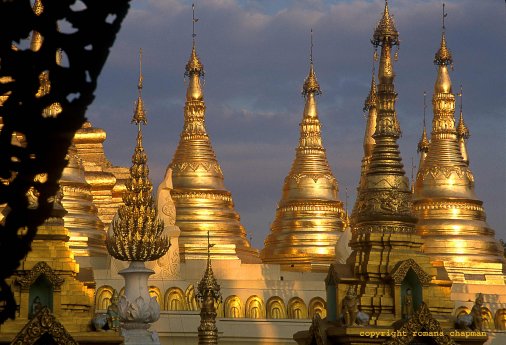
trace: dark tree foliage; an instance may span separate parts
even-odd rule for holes
[[[0,95],[9,95],[0,110],[0,116],[4,123],[0,136],[0,204],[7,204],[8,211],[4,224],[0,224],[0,325],[8,318],[15,318],[16,303],[11,290],[6,281],[15,271],[30,249],[37,228],[49,217],[54,197],[58,190],[58,181],[66,164],[66,153],[75,132],[85,122],[85,112],[94,97],[97,79],[129,7],[129,0],[42,0],[44,11],[39,15],[35,15],[30,0],[0,0],[0,77],[3,81],[0,85]],[[23,49],[20,42],[29,38],[34,30],[43,36],[43,43],[39,50]],[[49,93],[41,97],[35,97],[39,87],[39,77],[43,71],[48,73],[51,86]],[[43,109],[57,102],[63,110],[55,117],[43,116]],[[24,135],[24,144],[20,146],[12,143],[14,133]],[[59,50],[69,65],[58,65],[55,57]],[[30,190],[36,197],[35,203],[29,203],[27,194]],[[42,173],[47,177],[37,182],[34,177]]]

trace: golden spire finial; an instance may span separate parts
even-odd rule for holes
[[[437,65],[443,65],[447,66],[453,63],[451,51],[447,48],[445,33],[446,28],[445,27],[445,19],[448,15],[445,11],[445,5],[443,2],[442,25],[442,34],[440,47],[436,54],[435,55],[434,63]]]
[[[303,89],[302,94],[306,97],[311,93],[316,95],[320,95],[322,93],[318,82],[316,76],[314,69],[313,58],[313,30],[311,29],[310,52],[310,67],[308,75],[305,80],[304,84],[303,85]]]
[[[196,36],[195,29],[195,24],[199,19],[195,17],[195,6],[196,5],[192,4],[192,51],[188,62],[186,66],[185,72],[185,76],[189,77],[193,75],[204,76],[204,71],[203,66],[196,52],[196,45],[195,40]]]
[[[374,32],[373,37],[372,43],[376,46],[383,46],[384,43],[387,43],[392,46],[399,44],[399,35],[397,30],[392,16],[390,15],[388,6],[388,2],[389,1],[385,0],[385,5],[383,15],[379,22]]]
[[[423,129],[422,136],[418,144],[417,151],[418,152],[422,152],[427,153],[429,148],[430,143],[427,136],[426,127],[426,107],[427,109],[426,100],[426,93],[424,90],[424,102],[423,123]]]
[[[460,93],[459,91],[458,95],[460,99],[460,113],[459,120],[457,128],[457,134],[459,138],[462,138],[467,140],[470,136],[470,134],[469,130],[464,121],[463,114],[463,104],[462,106],[463,100],[463,89],[461,84],[460,88]]]
[[[157,211],[152,192],[153,187],[149,177],[149,169],[147,163],[147,156],[143,148],[141,122],[147,124],[140,92],[142,87],[142,73],[141,71],[138,85],[139,95],[134,116],[132,122],[138,125],[137,141],[132,160],[132,165],[129,178],[125,184],[126,190],[122,197],[124,205],[120,206],[111,227],[112,231],[107,234],[106,245],[109,252],[113,257],[123,261],[150,261],[158,259],[168,251],[170,244],[167,237],[163,236],[164,224],[157,216]]]
[[[132,123],[139,125],[139,131],[140,129],[140,125],[142,122],[145,126],[147,124],[146,111],[145,113],[144,103],[142,97],[143,80],[142,69],[142,47],[139,51],[139,68],[138,91],[138,99],[137,99],[132,120]]]

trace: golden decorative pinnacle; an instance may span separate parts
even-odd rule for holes
[[[453,63],[451,51],[447,48],[446,42],[445,31],[445,17],[448,15],[445,11],[445,5],[443,2],[442,25],[442,34],[440,48],[435,55],[434,63],[437,65],[449,65]]]
[[[185,69],[185,76],[190,76],[196,74],[200,76],[204,76],[204,71],[203,66],[196,52],[195,43],[195,36],[196,38],[195,29],[195,24],[199,19],[195,17],[195,6],[196,5],[192,4],[192,28],[193,26],[192,33],[192,50],[191,55]]]
[[[430,141],[428,139],[426,129],[426,110],[427,106],[426,103],[426,93],[424,90],[424,110],[423,125],[423,129],[422,136],[418,144],[417,151],[418,152],[423,152],[427,153],[429,148]]]
[[[149,178],[149,169],[147,165],[147,157],[142,144],[142,137],[141,122],[146,123],[145,113],[138,115],[139,102],[133,120],[138,126],[137,142],[132,159],[132,166],[130,170],[130,176],[126,183],[126,190],[123,195],[123,205],[119,207],[117,215],[112,224],[112,233],[107,233],[106,244],[109,253],[114,257],[123,261],[150,261],[158,259],[168,251],[170,244],[167,237],[163,236],[164,224],[157,216],[157,211],[152,193],[153,186]],[[139,93],[142,86],[142,77],[140,77],[139,86]]]
[[[386,42],[391,45],[399,45],[399,35],[397,30],[393,19],[389,12],[388,4],[388,0],[385,0],[385,5],[383,15],[378,23],[373,35],[372,43],[376,46],[380,45],[381,46]]]
[[[462,84],[460,87],[460,91],[458,95],[460,98],[460,115],[458,124],[457,129],[457,134],[459,138],[462,138],[467,140],[470,136],[470,134],[469,130],[464,121],[463,115],[462,100],[463,95]]]
[[[313,31],[311,28],[311,34],[310,57],[310,68],[308,76],[307,76],[303,85],[303,89],[302,93],[305,97],[306,96],[310,93],[315,93],[313,94],[319,95],[322,93],[318,82],[315,74],[313,60]]]
[[[207,267],[203,277],[198,285],[197,292],[197,298],[201,299],[205,296],[207,291],[211,292],[213,298],[218,299],[221,297],[220,286],[214,276],[211,263],[210,250],[215,244],[210,244],[210,234],[208,230],[207,234],[208,250]]]
[[[143,80],[142,69],[142,48],[139,51],[139,69],[138,92],[138,98],[135,105],[134,114],[131,122],[140,125],[140,123],[147,124],[146,111],[145,113],[144,103],[142,97]]]
[[[442,33],[441,44],[439,49],[435,55],[434,62],[434,64],[439,65],[449,65],[453,63],[451,51],[447,48],[446,41],[445,32],[443,31]]]
[[[377,96],[377,88],[374,73],[375,75],[375,71],[374,64],[373,62],[373,67],[372,74],[370,91],[364,103],[364,107],[363,110],[364,112],[369,110],[373,107],[376,107],[378,99]]]

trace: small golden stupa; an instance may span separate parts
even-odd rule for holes
[[[305,106],[301,123],[299,144],[296,150],[296,155],[289,173],[285,179],[282,196],[276,211],[276,216],[271,226],[271,230],[265,241],[265,246],[261,254],[263,262],[280,264],[283,269],[302,271],[314,270],[319,271],[326,271],[335,258],[335,244],[343,230],[343,220],[345,216],[342,203],[338,198],[338,184],[329,166],[325,149],[322,144],[321,127],[317,109],[316,96],[322,93],[315,74],[311,47],[309,74],[305,80],[302,93],[305,98]]]
[[[469,131],[464,122],[461,108],[459,126],[455,125],[455,97],[452,91],[452,83],[450,78],[449,67],[453,62],[451,53],[447,46],[444,25],[440,47],[436,54],[434,61],[438,71],[432,102],[434,115],[430,143],[427,147],[427,152],[417,174],[413,201],[415,214],[418,218],[417,229],[424,240],[423,251],[428,254],[433,262],[443,263],[451,279],[455,282],[475,284],[504,285],[502,273],[504,261],[502,245],[494,238],[494,232],[487,223],[482,201],[477,198],[474,189],[474,177],[470,169],[465,142],[469,136]],[[480,290],[474,292],[485,292]]]
[[[78,157],[76,147],[72,144],[68,153],[68,164],[63,171],[62,176],[59,182],[63,190],[64,198],[63,196],[62,203],[67,212],[64,218],[66,227],[69,231],[70,235],[69,245],[75,256],[95,257],[106,256],[107,252],[105,245],[105,235],[104,226],[97,214],[97,209],[93,202],[93,198],[91,192],[91,186],[86,182],[84,168],[81,159]]]
[[[246,236],[246,230],[240,222],[240,218],[235,209],[231,194],[224,185],[224,177],[205,127],[205,113],[206,109],[201,82],[204,72],[203,66],[197,54],[194,34],[191,54],[185,70],[185,76],[189,79],[184,110],[184,124],[179,143],[173,159],[168,168],[172,169],[172,179],[173,187],[171,195],[176,207],[176,225],[182,230],[179,239],[180,257],[183,262],[188,259],[207,259],[206,237],[209,230],[211,241],[216,245],[212,248],[211,255],[213,259],[239,259],[246,263],[259,262],[257,250],[252,248]]]

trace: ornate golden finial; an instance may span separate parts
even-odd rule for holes
[[[451,51],[447,48],[446,42],[445,31],[445,18],[447,15],[447,13],[445,13],[445,5],[443,2],[442,27],[442,36],[441,41],[440,48],[435,55],[434,63],[437,65],[449,65],[453,63]]]
[[[318,95],[322,93],[318,82],[315,74],[313,60],[313,31],[311,28],[310,54],[310,69],[308,74],[303,85],[303,89],[302,94],[307,97],[308,94],[312,93]]]
[[[149,178],[149,169],[147,165],[147,155],[143,149],[141,123],[146,123],[145,113],[142,107],[142,103],[138,101],[132,122],[138,125],[137,142],[132,159],[132,165],[129,178],[125,184],[126,188],[122,198],[124,205],[120,206],[116,216],[112,223],[111,230],[107,235],[106,242],[107,249],[112,256],[123,261],[151,261],[160,258],[168,251],[170,244],[167,237],[163,236],[164,224],[158,217],[156,207],[152,193],[152,184]],[[140,92],[142,87],[142,71],[139,80],[139,98],[142,102]],[[137,111],[142,108],[142,112]]]
[[[146,111],[145,113],[144,103],[142,97],[143,80],[142,69],[142,47],[139,51],[139,68],[138,91],[138,99],[137,99],[132,120],[132,123],[139,125],[139,129],[142,122],[145,126],[147,124]]]
[[[373,107],[376,107],[378,98],[377,97],[377,87],[375,79],[375,59],[373,56],[371,84],[369,93],[364,103],[364,106],[363,111],[365,112],[369,110]]]
[[[383,15],[378,24],[374,32],[371,42],[376,46],[382,46],[385,42],[391,46],[395,45],[399,45],[399,35],[397,30],[393,19],[389,12],[388,4],[388,0],[385,0],[385,5]]]
[[[417,151],[418,153],[422,152],[427,153],[429,148],[430,143],[427,136],[426,127],[426,107],[427,109],[426,100],[426,93],[424,90],[424,102],[423,123],[423,129],[422,136],[418,144]]]
[[[470,134],[469,130],[464,121],[463,114],[463,104],[462,106],[463,99],[462,101],[463,95],[463,89],[461,84],[460,88],[460,93],[459,91],[458,95],[460,99],[460,115],[458,124],[457,129],[457,134],[459,138],[462,138],[467,140],[470,136]]]
[[[203,66],[196,52],[196,48],[195,39],[196,35],[195,30],[195,24],[199,19],[195,17],[195,6],[196,5],[192,4],[192,50],[190,58],[186,66],[185,72],[185,76],[190,76],[194,74],[201,76],[204,76],[204,71]]]

